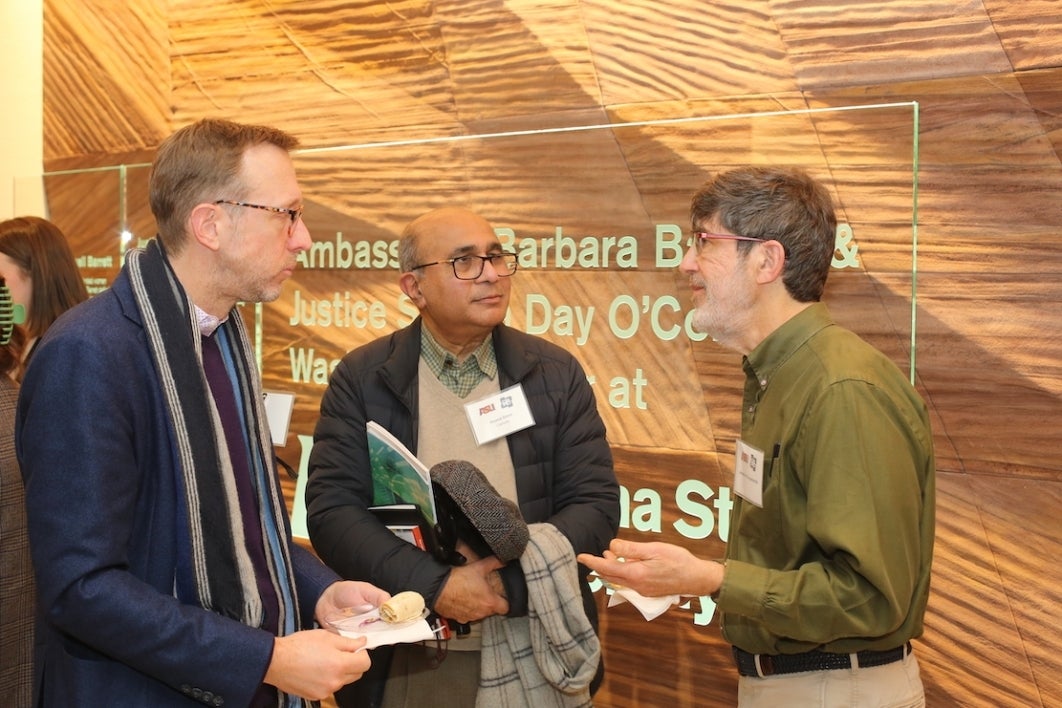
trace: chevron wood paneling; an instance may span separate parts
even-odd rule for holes
[[[597,310],[584,342],[554,326],[542,334],[579,355],[594,381],[628,500],[623,537],[671,540],[709,558],[722,553],[720,497],[726,489],[739,422],[740,358],[709,343],[640,330],[624,338],[608,327],[608,308],[618,302],[686,304],[684,278],[653,260],[657,224],[684,224],[690,193],[715,169],[744,162],[801,164],[826,181],[860,245],[858,268],[833,274],[826,296],[835,315],[905,366],[911,357],[911,209],[917,196],[916,381],[931,410],[939,464],[938,539],[926,633],[916,644],[930,706],[1062,706],[1060,523],[1062,495],[1062,233],[1062,12],[1055,0],[738,1],[623,0],[174,1],[44,0],[45,160],[48,171],[148,162],[158,141],[174,129],[206,115],[277,125],[299,135],[305,149],[296,159],[307,202],[306,222],[320,243],[390,242],[407,221],[432,205],[470,204],[523,238],[633,236],[639,265],[527,266],[515,280],[512,323],[525,328],[541,325],[540,300]],[[289,440],[279,455],[298,469],[330,361],[403,323],[393,268],[372,266],[301,269],[278,302],[262,308],[265,385],[298,392]],[[607,707],[733,705],[737,683],[727,647],[698,599],[648,624],[628,606],[606,609],[600,596],[607,679],[595,703]],[[67,231],[96,286],[105,286],[120,264],[122,227],[145,239],[153,233],[144,167],[47,177],[50,216]],[[305,301],[334,298],[382,305],[384,322],[324,327],[299,321]],[[695,117],[701,122],[529,135],[524,132]],[[712,494],[698,517],[675,499],[684,480]],[[294,382],[292,358],[311,349],[320,366]],[[913,101],[919,109],[917,193],[913,181]],[[675,529],[682,522],[700,522],[705,538],[689,538]],[[386,142],[404,145],[329,152],[318,149]],[[681,325],[681,316],[663,308],[663,326]],[[467,140],[467,135],[521,133],[506,138]],[[838,110],[893,103],[895,109]]]

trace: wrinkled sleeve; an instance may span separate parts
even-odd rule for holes
[[[926,450],[932,449],[927,428],[916,412],[874,385],[860,381],[844,381],[830,386],[813,404],[802,424],[799,438],[782,460],[797,473],[806,494],[806,515],[794,509],[782,509],[788,539],[807,538],[806,548],[798,549],[792,567],[776,568],[730,559],[718,599],[723,610],[753,619],[774,637],[792,637],[822,645],[847,637],[884,637],[898,628],[908,616],[924,559],[922,522],[925,486]]]
[[[576,554],[584,553],[600,554],[617,534],[619,521],[619,488],[614,472],[611,450],[606,438],[606,429],[598,411],[593,391],[580,364],[573,357],[565,370],[564,394],[557,404],[562,412],[557,421],[555,452],[554,513],[548,521],[559,529],[571,543]]]
[[[435,561],[433,557],[399,538],[367,510],[373,501],[372,474],[368,459],[366,423],[370,416],[393,432],[386,410],[373,415],[368,412],[362,383],[367,376],[356,368],[348,355],[337,367],[323,396],[310,459],[306,493],[308,530],[315,550],[326,563],[344,578],[371,582],[392,593],[415,589],[433,605],[449,573],[449,568]]]
[[[526,462],[545,452],[549,463],[539,457],[539,464],[552,471],[544,479],[546,489],[542,498],[530,501],[521,497],[521,506],[529,523],[547,522],[556,527],[570,542],[576,554],[584,552],[600,555],[617,533],[619,521],[619,488],[604,424],[598,412],[594,393],[579,362],[567,352],[555,357],[547,352],[543,355],[540,380],[523,382],[543,395],[531,396],[536,426],[524,436],[519,433],[509,437],[514,461]],[[527,614],[527,594],[526,581],[519,563],[506,565],[502,573],[510,603],[510,617]],[[580,566],[579,576],[585,578],[589,570]]]
[[[61,633],[67,653],[85,662],[107,658],[121,662],[179,691],[182,685],[201,686],[235,705],[246,704],[262,679],[272,654],[272,634],[178,600],[166,590],[173,587],[173,568],[162,568],[149,556],[158,548],[164,557],[176,530],[171,526],[159,527],[160,509],[175,507],[172,473],[158,474],[157,456],[169,450],[168,429],[152,392],[157,390],[149,357],[124,339],[82,330],[45,341],[39,346],[22,387],[18,419],[18,450],[25,481],[31,551],[37,572],[39,601],[48,623]]]

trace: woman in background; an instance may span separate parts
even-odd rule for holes
[[[14,424],[18,387],[12,376],[19,367],[25,336],[19,327],[8,329],[0,326],[0,704],[6,708],[28,708],[32,701],[35,586],[29,552],[23,482],[15,453]],[[9,297],[0,279],[0,300]]]
[[[0,295],[24,309],[24,320],[9,330],[0,324],[0,482],[0,639],[0,704],[6,708],[24,708],[30,706],[32,699],[34,620],[36,592],[28,544],[23,482],[15,455],[14,436],[14,412],[18,391],[16,381],[20,381],[35,345],[50,326],[64,311],[88,299],[88,294],[65,236],[56,225],[40,217],[27,216],[0,221]]]
[[[19,369],[14,377],[19,380],[39,339],[53,322],[66,310],[88,299],[88,294],[65,236],[56,225],[45,219],[32,216],[14,218],[0,222],[0,277],[5,280],[15,305],[21,305],[25,310],[25,322],[21,325],[27,337]]]

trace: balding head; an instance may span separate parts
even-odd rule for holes
[[[416,218],[406,226],[401,235],[399,245],[399,264],[401,272],[409,272],[422,261],[423,245],[447,236],[453,236],[462,234],[493,233],[493,228],[490,222],[472,210],[462,207],[447,206],[435,209]]]

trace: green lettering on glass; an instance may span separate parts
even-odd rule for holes
[[[851,226],[845,222],[837,225],[835,244],[835,253],[832,262],[832,267],[836,269],[853,268],[859,268],[858,251],[858,245],[854,241],[854,235]]]

